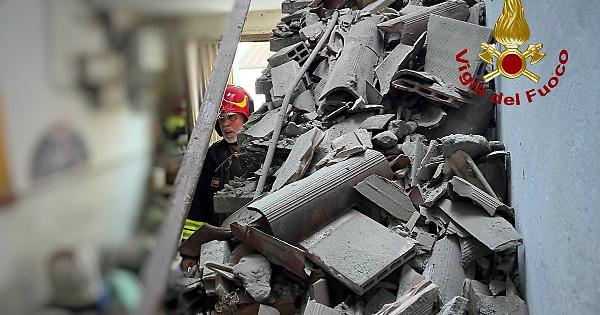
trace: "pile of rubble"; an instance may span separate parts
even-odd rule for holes
[[[247,122],[239,138],[248,175],[235,180],[215,196],[215,211],[229,215],[221,227],[204,226],[182,245],[181,252],[200,256],[199,266],[181,278],[174,278],[169,303],[180,314],[448,314],[527,314],[527,309],[517,290],[519,284],[515,250],[523,241],[514,227],[514,210],[503,202],[507,193],[506,153],[502,143],[494,140],[493,109],[488,97],[481,97],[459,82],[456,54],[467,48],[468,72],[481,76],[485,70],[476,55],[481,44],[491,42],[491,29],[484,27],[483,3],[475,1],[404,1],[400,0],[308,1],[284,1],[285,16],[273,32],[271,50],[276,51],[255,88],[265,95],[268,101]],[[294,77],[304,76],[294,91],[291,111],[287,114],[267,181],[270,191],[254,199],[257,175],[275,128],[280,106]],[[298,73],[324,32],[335,8],[339,13],[333,32],[305,74]]]

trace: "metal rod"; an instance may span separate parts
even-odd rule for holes
[[[205,96],[180,169],[176,177],[174,193],[170,196],[169,205],[166,217],[160,227],[157,245],[142,271],[142,279],[144,290],[141,303],[136,311],[136,315],[150,315],[157,314],[166,286],[169,270],[178,245],[184,221],[187,215],[196,187],[206,155],[210,139],[218,114],[219,108],[227,82],[247,15],[251,0],[237,0],[223,34],[215,64],[210,78]]]
[[[278,140],[284,120],[287,115],[291,97],[302,77],[325,44],[329,37],[337,21],[340,12],[336,10],[328,23],[326,31],[324,32],[316,46],[294,79],[293,84],[290,85],[284,98],[282,106],[280,107],[277,119],[266,157],[263,165],[261,169],[261,174],[254,197],[256,199],[262,194],[266,181],[268,175],[268,171],[271,165],[275,152]]]

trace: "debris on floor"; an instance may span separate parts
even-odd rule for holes
[[[479,24],[485,24],[482,1],[368,0],[286,0],[281,4],[285,15],[272,33],[271,50],[275,52],[256,84],[256,92],[265,95],[267,103],[253,114],[240,135],[241,154],[249,158],[248,172],[215,195],[215,210],[230,215],[220,228],[207,226],[183,247],[186,253],[200,253],[200,264],[185,276],[195,280],[184,286],[172,286],[169,303],[172,314],[432,314],[452,315],[477,314],[527,314],[527,306],[519,296],[519,276],[516,253],[523,240],[514,226],[514,210],[507,199],[506,150],[496,137],[491,103],[460,84],[452,58],[462,49],[476,50],[482,42],[490,42],[491,30]],[[331,20],[335,9],[339,12],[335,26],[306,73],[299,73]],[[294,89],[279,139],[271,139],[286,91]],[[269,169],[264,193],[257,198],[252,195],[261,166]],[[485,74],[476,54],[462,56],[470,61],[469,69],[475,76]],[[271,140],[278,142],[272,165],[261,165]],[[295,89],[289,86],[295,76],[302,77]]]

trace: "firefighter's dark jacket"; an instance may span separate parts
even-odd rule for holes
[[[236,144],[232,145],[227,142],[224,139],[215,143],[209,147],[188,215],[184,228],[183,239],[186,239],[203,224],[206,223],[216,226],[220,226],[219,218],[214,212],[213,197],[215,193],[236,176],[241,176],[243,172],[240,161],[235,153]]]

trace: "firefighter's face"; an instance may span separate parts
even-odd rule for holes
[[[218,121],[223,138],[229,143],[235,143],[237,140],[237,135],[240,131],[244,123],[244,116],[238,113],[228,113],[224,112],[219,115]]]

